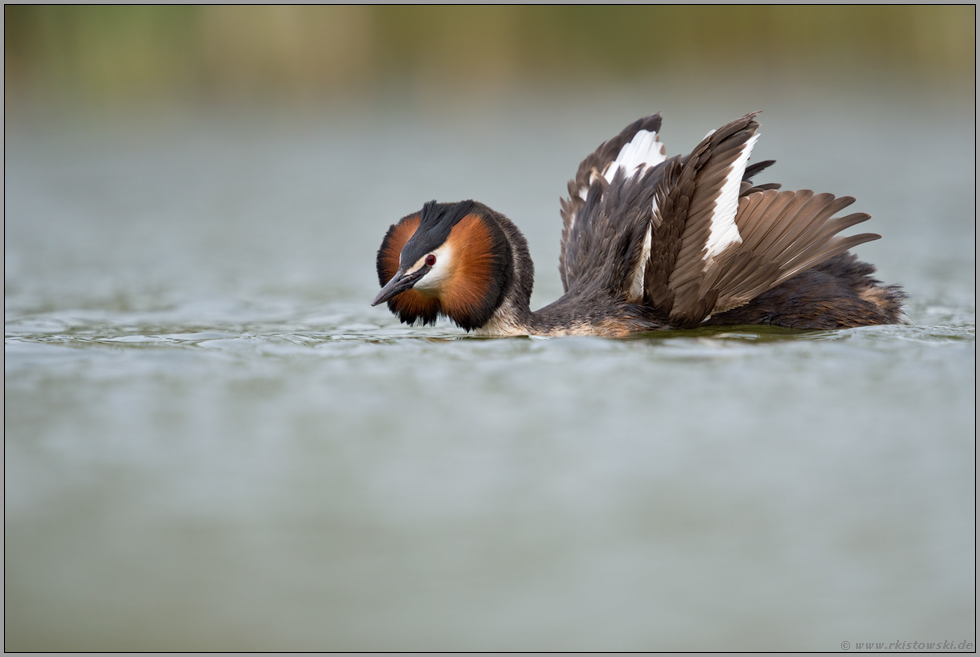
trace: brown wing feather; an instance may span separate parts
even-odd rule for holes
[[[657,202],[657,212],[653,215],[651,228],[652,232],[651,251],[644,278],[644,301],[666,314],[673,305],[674,293],[668,285],[669,278],[676,262],[690,199],[683,192],[683,188],[677,193],[669,193],[679,188],[678,183],[684,171],[682,158],[677,157],[665,163],[665,169],[654,196]]]
[[[751,147],[758,127],[754,112],[730,123],[705,138],[686,158],[675,157],[641,175],[628,175],[621,169],[609,182],[601,175],[640,130],[658,131],[661,122],[658,115],[635,122],[614,139],[608,141],[582,162],[575,179],[569,183],[570,199],[562,201],[563,230],[559,268],[566,291],[573,288],[580,294],[602,291],[653,307],[677,326],[695,326],[709,316],[738,307],[796,275],[876,236],[869,234],[838,238],[839,231],[870,218],[864,213],[835,218],[835,214],[852,203],[854,199],[804,190],[781,192],[777,183],[755,185],[750,179],[772,164],[769,160],[745,167],[746,150]],[[727,213],[729,230],[738,230],[738,238],[727,246],[711,237],[716,214],[724,228]],[[735,198],[722,193],[737,167],[744,167]],[[648,254],[642,248],[648,231],[650,236]],[[642,279],[642,301],[634,296]]]
[[[834,214],[853,203],[855,199],[848,197],[835,198],[831,193],[814,195],[811,191],[783,192],[768,190],[755,193],[741,199],[735,221],[742,235],[742,243],[731,245],[701,281],[700,295],[717,293],[717,299],[710,313],[717,314],[743,305],[786,280],[831,258],[857,245],[881,237],[874,234],[863,234],[846,237],[837,237],[840,231],[869,219],[870,215],[858,213],[832,219]]]
[[[853,198],[814,193],[809,190],[780,192],[778,183],[754,185],[750,179],[773,163],[767,160],[744,168],[734,221],[741,239],[706,261],[707,246],[716,199],[735,163],[759,126],[751,113],[707,136],[686,158],[669,161],[668,168],[659,179],[657,192],[658,208],[653,220],[653,244],[644,277],[644,302],[668,315],[673,325],[694,327],[708,317],[740,306],[794,276],[827,261],[854,246],[880,237],[871,233],[840,238],[837,233],[870,217],[860,212],[835,219],[834,215],[854,202]]]
[[[674,296],[671,307],[666,309],[672,321],[680,325],[696,324],[711,312],[711,308],[706,306],[706,300],[711,294],[710,289],[702,289],[701,281],[705,273],[705,256],[715,205],[728,175],[758,128],[758,124],[754,119],[757,113],[752,113],[728,124],[706,137],[683,162],[683,170],[674,188],[668,194],[689,199],[678,251],[666,285]]]

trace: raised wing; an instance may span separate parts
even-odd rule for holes
[[[695,326],[711,315],[740,306],[794,275],[812,267],[860,243],[880,238],[872,233],[840,238],[836,233],[871,217],[863,212],[833,219],[834,214],[855,201],[851,197],[836,198],[830,194],[813,195],[813,191],[779,192],[776,185],[753,186],[748,179],[771,163],[763,162],[748,168],[747,162],[758,137],[754,112],[709,134],[688,157],[669,161],[656,184],[651,221],[644,242],[650,242],[649,252],[643,249],[634,275],[637,280],[643,270],[642,299],[640,285],[632,285],[628,299],[653,306],[668,316],[671,324],[684,327]]]
[[[840,231],[871,218],[863,213],[834,218],[835,214],[855,201],[809,191],[781,192],[777,183],[754,185],[751,179],[774,162],[770,160],[748,166],[759,128],[753,112],[708,134],[689,156],[666,159],[655,132],[660,126],[659,114],[636,122],[584,160],[569,188],[570,199],[562,201],[563,229],[560,269],[566,293],[607,294],[653,308],[670,324],[680,327],[694,327],[712,315],[738,307],[784,281],[878,235],[836,236]]]
[[[665,150],[659,139],[661,117],[658,113],[638,120],[628,126],[617,136],[605,142],[581,162],[574,179],[568,182],[569,199],[561,199],[561,214],[564,221],[561,240],[559,270],[566,293],[575,276],[574,267],[568,255],[570,236],[577,231],[576,225],[590,199],[590,190],[594,190],[591,201],[594,206],[600,202],[604,191],[620,171],[626,181],[637,173],[648,171],[666,160]]]

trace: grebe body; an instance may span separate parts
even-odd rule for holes
[[[529,308],[534,271],[525,237],[507,217],[478,202],[430,203],[390,227],[377,254],[377,272],[382,289],[371,305],[383,303],[406,324],[430,324],[443,315],[464,329],[487,335],[594,335],[618,337],[633,333],[714,325],[767,324],[800,329],[833,329],[899,322],[904,294],[897,286],[884,286],[872,277],[875,267],[858,261],[847,249],[881,236],[867,233],[844,237],[838,233],[871,217],[863,213],[834,216],[855,199],[805,191],[780,191],[780,184],[753,184],[753,178],[774,161],[747,164],[759,129],[755,112],[709,133],[688,156],[667,157],[659,138],[660,114],[637,120],[586,158],[568,185],[569,197],[561,200],[562,231],[559,270],[565,293],[559,300],[535,312]]]

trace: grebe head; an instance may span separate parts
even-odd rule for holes
[[[514,266],[510,245],[495,213],[484,205],[470,200],[457,203],[428,202],[420,212],[410,214],[389,228],[377,255],[378,281],[383,287],[371,305],[387,302],[389,308],[404,323],[433,324],[439,314],[444,315],[468,331],[485,325],[504,301],[512,285]]]

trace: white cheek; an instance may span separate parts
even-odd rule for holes
[[[449,277],[451,273],[452,250],[446,243],[430,253],[436,257],[436,264],[415,284],[414,288],[418,290],[432,292],[440,290],[445,282]],[[424,257],[413,268],[413,270],[424,264]]]

